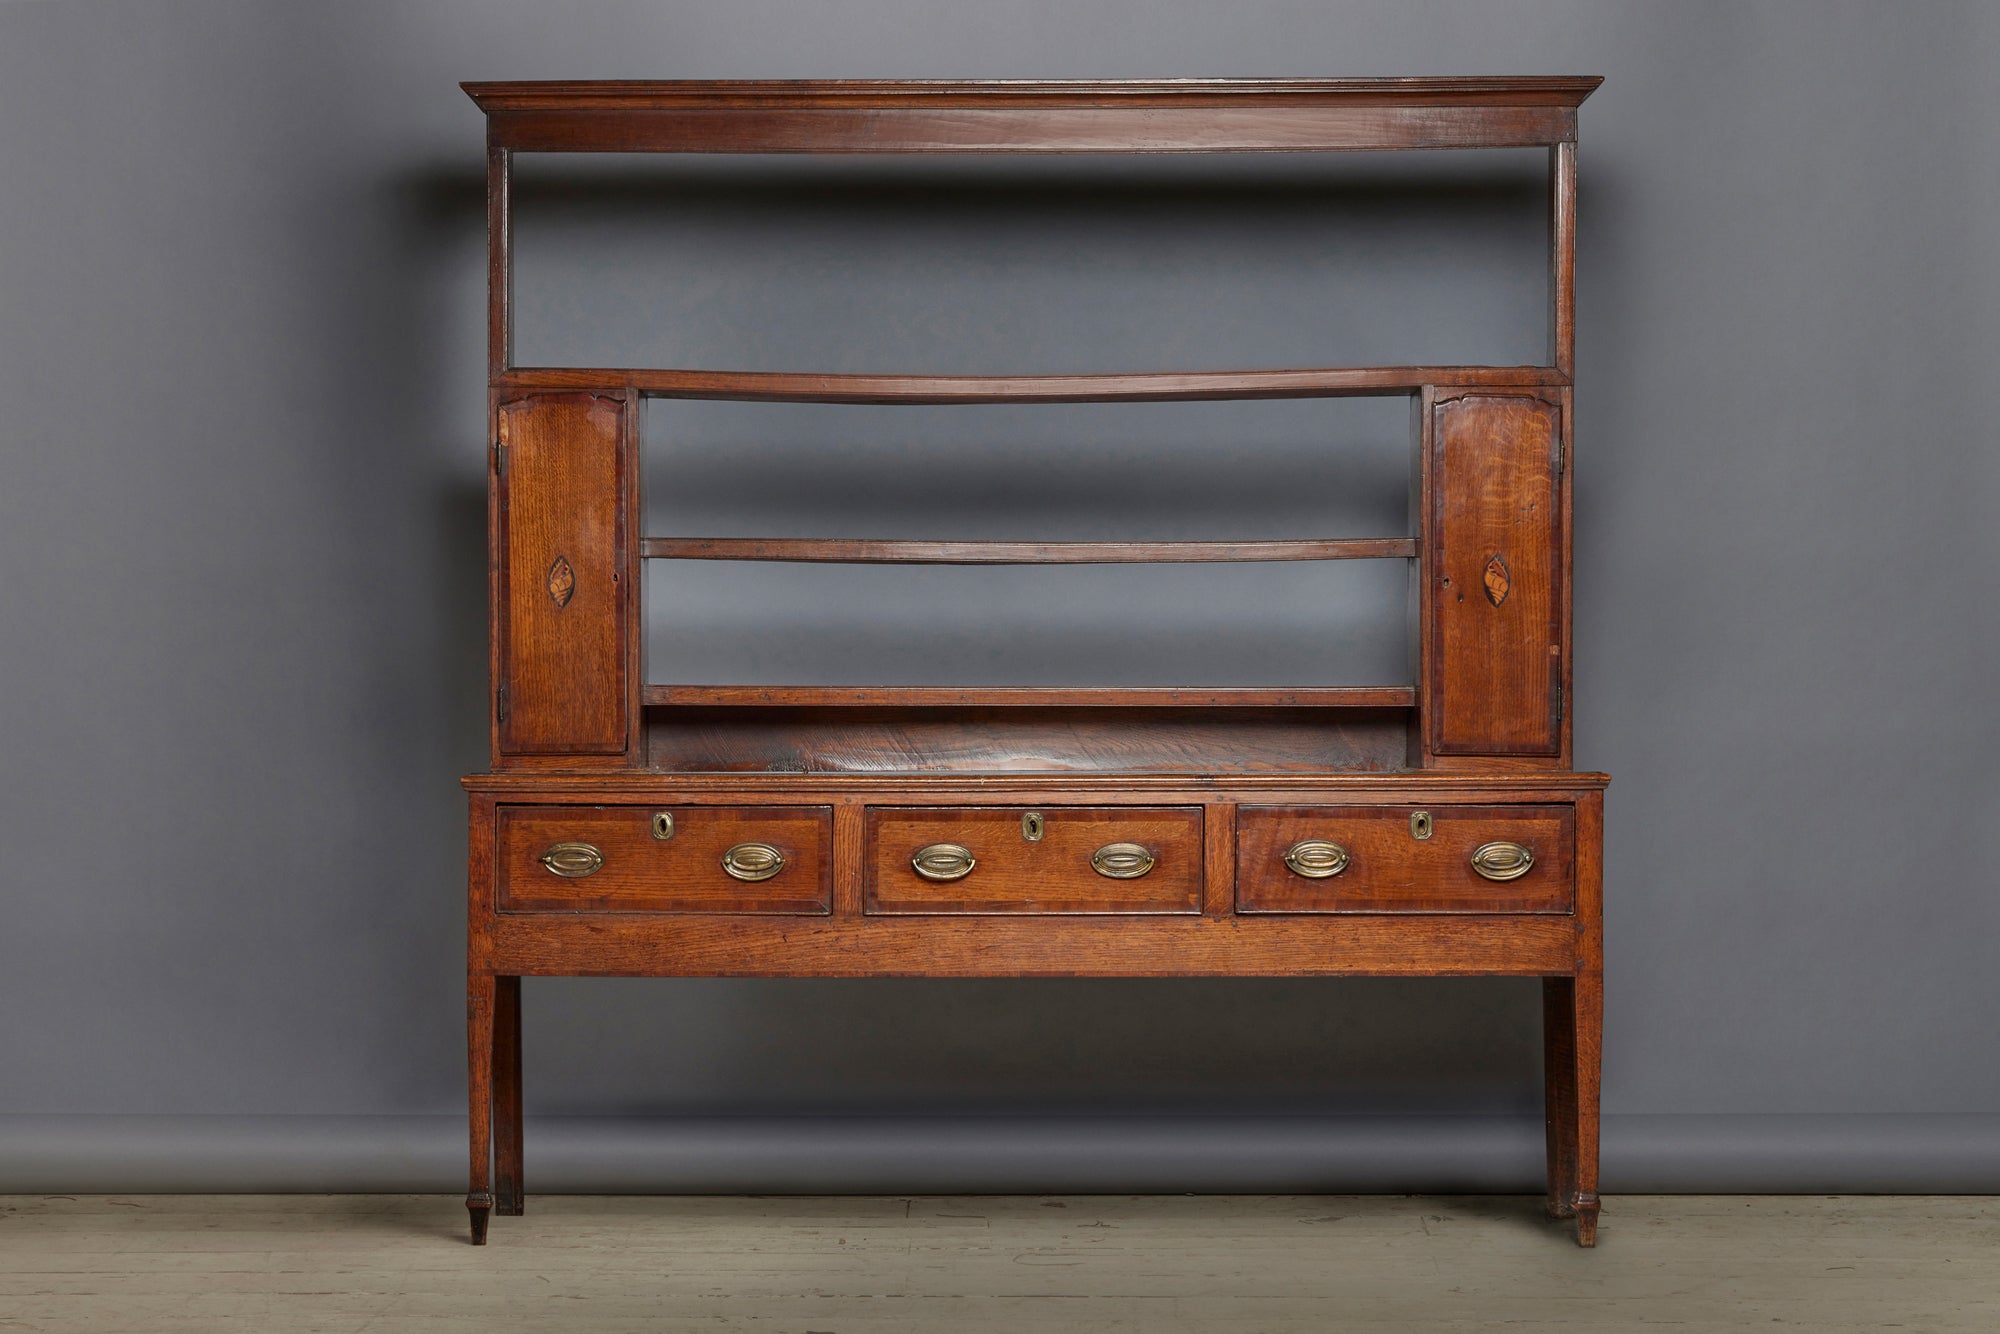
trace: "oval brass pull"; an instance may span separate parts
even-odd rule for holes
[[[960,845],[941,843],[920,848],[911,858],[912,867],[918,875],[928,880],[946,882],[962,879],[974,869],[976,861],[970,850]]]
[[[673,813],[669,811],[657,811],[651,819],[652,836],[657,840],[666,841],[674,838],[675,828]]]
[[[1284,855],[1284,862],[1292,872],[1306,878],[1328,878],[1340,874],[1349,866],[1350,856],[1346,849],[1337,843],[1320,839],[1308,839],[1294,844]]]
[[[1115,879],[1133,879],[1146,875],[1156,865],[1156,858],[1146,847],[1133,843],[1122,842],[1106,845],[1098,849],[1091,857],[1092,868],[1100,875]]]
[[[785,869],[786,859],[781,849],[763,843],[751,842],[736,845],[727,850],[721,860],[722,867],[728,875],[741,881],[752,882],[766,880],[777,875]]]
[[[1480,876],[1493,881],[1509,881],[1526,874],[1534,864],[1533,854],[1527,847],[1508,841],[1494,841],[1480,846],[1471,855],[1471,866]]]
[[[591,844],[583,842],[559,842],[549,847],[540,858],[541,864],[551,873],[562,878],[581,878],[591,875],[602,867],[605,860],[601,850]]]

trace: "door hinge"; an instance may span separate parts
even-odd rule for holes
[[[500,724],[505,725],[508,720],[509,708],[509,694],[507,685],[503,682],[496,689],[496,707],[497,719]]]
[[[1566,446],[1562,431],[1559,429],[1553,433],[1551,456],[1553,478],[1557,486],[1561,484],[1566,466]]]
[[[504,481],[507,469],[507,447],[504,442],[496,441],[493,447],[494,453],[494,470],[496,478]]]
[[[1566,696],[1564,688],[1560,681],[1552,683],[1552,712],[1555,725],[1559,728],[1563,722],[1566,704]]]

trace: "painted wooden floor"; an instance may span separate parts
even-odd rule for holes
[[[575,1331],[965,1332],[1531,1330],[2000,1330],[2000,1201],[1992,1198],[1617,1197],[1606,1202],[1599,1249],[1584,1253],[1541,1215],[1540,1200],[1509,1197],[1100,1197],[838,1198],[531,1197],[527,1217],[493,1219],[491,1246],[470,1248],[458,1200],[426,1197],[0,1197],[0,1331],[424,1332],[524,1329]]]

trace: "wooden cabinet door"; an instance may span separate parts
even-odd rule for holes
[[[1427,730],[1432,754],[1452,756],[1560,756],[1564,631],[1562,480],[1564,414],[1560,404],[1532,394],[1438,391],[1430,426],[1431,507],[1424,554],[1429,597]]]
[[[634,581],[628,574],[629,514],[635,489],[625,400],[591,393],[556,393],[507,400],[498,404],[495,470],[495,759],[540,756],[624,758],[633,742],[635,703],[633,649]]]

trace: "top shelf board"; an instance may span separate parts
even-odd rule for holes
[[[1598,77],[1110,81],[544,81],[467,83],[462,86],[487,116],[489,148],[533,152],[779,153],[1179,153],[1501,148],[1554,145],[1575,140],[1577,107],[1602,81]]]

